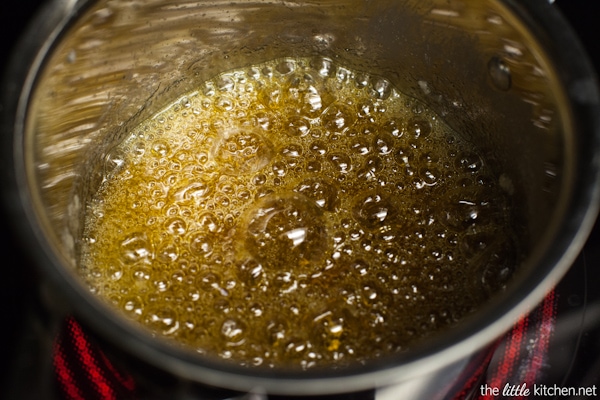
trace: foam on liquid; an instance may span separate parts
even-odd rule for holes
[[[93,291],[157,334],[169,337],[192,348],[246,365],[313,367],[362,361],[404,350],[416,341],[462,319],[507,282],[518,259],[508,195],[503,192],[485,161],[459,136],[422,105],[398,92],[388,81],[337,66],[328,60],[286,59],[224,73],[180,99],[134,130],[130,137],[106,157],[105,180],[88,209],[80,269]]]

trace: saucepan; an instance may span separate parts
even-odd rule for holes
[[[268,2],[255,0],[52,0],[44,7],[14,53],[3,92],[3,196],[15,230],[41,276],[40,291],[51,315],[75,315],[126,364],[128,360],[190,385],[288,395],[314,395],[352,392],[397,385],[411,387],[415,399],[443,396],[451,383],[523,315],[537,305],[562,277],[576,257],[594,223],[600,202],[600,97],[594,72],[576,37],[556,9],[548,1],[486,0],[297,0]],[[373,90],[383,96],[387,84],[422,104],[479,150],[514,205],[520,225],[517,241],[523,257],[506,261],[512,276],[497,291],[460,322],[404,351],[341,367],[307,370],[240,366],[172,344],[131,321],[93,293],[78,272],[83,224],[90,200],[102,182],[102,174],[117,144],[142,121],[223,72],[287,59],[317,60],[324,65],[386,78]]]

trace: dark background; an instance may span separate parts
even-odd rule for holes
[[[26,333],[22,330],[24,310],[27,308],[32,286],[35,282],[35,272],[31,270],[26,258],[27,250],[17,245],[6,226],[4,213],[0,212],[0,261],[0,341],[0,398],[2,398],[2,377],[11,376],[6,374],[14,366],[19,354],[23,349],[19,344]],[[580,38],[597,70],[600,70],[600,0],[556,0],[555,4],[566,16],[575,32]],[[44,2],[39,0],[0,1],[0,62],[0,67],[3,71],[9,56],[16,46],[18,39],[29,24],[33,15]],[[588,241],[586,248],[594,253],[590,258],[595,265],[590,266],[595,269],[600,269],[598,251],[600,244],[599,224],[597,222],[593,237]],[[600,286],[594,282],[589,286],[594,287]]]

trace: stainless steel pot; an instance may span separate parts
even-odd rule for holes
[[[290,394],[338,393],[395,385],[416,389],[413,399],[445,395],[441,378],[449,382],[474,358],[543,298],[570,266],[594,223],[600,200],[600,98],[594,73],[571,30],[548,1],[484,0],[343,0],[320,1],[298,0],[273,3],[245,0],[183,2],[174,0],[54,0],[45,7],[15,53],[5,85],[3,102],[4,198],[17,230],[49,285],[43,287],[58,314],[73,312],[116,349],[184,381],[246,391],[258,389],[271,393]],[[456,130],[466,135],[494,164],[494,168],[519,204],[528,228],[526,259],[505,291],[496,296],[462,324],[408,352],[349,369],[335,371],[301,372],[239,368],[168,345],[125,319],[89,293],[76,272],[76,252],[86,200],[95,189],[108,152],[131,127],[203,81],[223,71],[289,56],[327,58],[345,66],[385,77],[403,92],[423,101]],[[439,383],[435,389],[418,385],[435,380]]]

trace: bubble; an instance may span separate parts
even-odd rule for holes
[[[121,279],[123,275],[123,269],[121,263],[115,262],[117,263],[111,262],[108,267],[107,270],[107,274],[108,278],[115,281]]]
[[[121,261],[127,264],[134,264],[149,259],[152,254],[151,244],[145,233],[141,232],[137,232],[126,237],[120,244],[120,251]]]
[[[419,118],[412,118],[407,124],[407,131],[412,137],[417,139],[422,138],[428,137],[431,132],[432,128],[431,124],[429,121]]]
[[[275,128],[278,124],[278,118],[271,113],[263,111],[258,111],[254,116],[257,125],[261,127],[264,131],[269,131]]]
[[[285,98],[285,102],[286,106],[291,107],[293,111],[298,114],[308,116],[312,118],[317,117],[322,111],[332,100],[331,96],[325,90],[321,83],[322,79],[316,75],[307,72],[303,73],[295,73],[290,75],[286,83]]]
[[[287,341],[283,347],[286,354],[290,357],[297,357],[306,353],[309,348],[309,346],[306,341],[301,338],[297,337],[292,337]]]
[[[182,271],[176,271],[172,273],[171,276],[172,281],[178,283],[182,283],[184,279],[185,275]]]
[[[330,59],[324,58],[313,58],[310,62],[311,67],[318,72],[318,74],[324,77],[330,77],[334,75],[336,71],[335,67],[333,63]]]
[[[350,239],[354,241],[359,239],[363,236],[364,232],[363,230],[359,229],[351,229],[349,233],[349,235]]]
[[[438,184],[441,177],[441,171],[434,166],[431,166],[427,168],[422,168],[420,171],[420,176],[424,185],[428,186],[432,186]]]
[[[297,158],[301,157],[303,153],[303,149],[300,145],[291,143],[287,145],[282,148],[281,153],[283,156],[291,158]]]
[[[310,122],[307,118],[303,117],[292,117],[288,119],[286,132],[293,137],[301,137],[305,136],[309,133],[311,126]]]
[[[185,108],[190,108],[192,104],[190,100],[187,96],[183,97],[182,97],[179,102],[180,105]]]
[[[229,92],[234,90],[235,86],[235,81],[233,77],[231,75],[227,74],[222,74],[224,75],[221,75],[215,79],[215,86],[219,91],[224,92]]]
[[[238,265],[237,274],[242,283],[251,286],[255,286],[263,278],[264,274],[264,269],[262,265],[255,259],[250,258],[245,260]]]
[[[321,210],[310,198],[298,193],[286,193],[284,194],[274,194],[263,197],[247,211],[244,219],[245,223],[244,242],[247,249],[256,259],[269,268],[276,264],[294,268],[321,259],[327,251],[327,231]]]
[[[411,155],[410,151],[406,152],[403,150],[399,150],[394,156],[396,163],[390,165],[391,172],[395,174],[399,174],[398,178],[399,178],[396,182],[396,186],[398,190],[403,190],[409,182],[406,177],[414,175],[414,170],[411,164],[409,156]]]
[[[354,122],[354,114],[350,108],[351,107],[341,104],[335,103],[326,110],[321,117],[322,125],[328,130],[332,132],[341,132],[350,127]]]
[[[429,166],[432,164],[438,164],[441,162],[438,154],[434,152],[430,151],[423,151],[418,157],[421,163],[425,164],[425,165]]]
[[[385,227],[396,219],[398,215],[397,206],[392,201],[392,200],[382,193],[374,192],[373,193],[363,196],[356,202],[353,210],[353,214],[357,221],[361,223],[364,227],[372,229]]]
[[[390,82],[385,79],[380,78],[373,82],[373,94],[376,98],[384,100],[389,98],[392,92],[393,88]]]
[[[352,167],[351,158],[347,154],[340,152],[333,152],[328,156],[328,160],[334,168],[336,172],[344,174],[348,173]]]
[[[361,134],[365,136],[369,136],[376,133],[379,129],[375,124],[371,123],[364,123],[359,126],[360,131],[360,135]]]
[[[158,157],[167,157],[170,152],[170,147],[165,141],[161,140],[156,140],[153,144],[151,148],[152,154]]]
[[[198,216],[196,220],[198,229],[202,232],[216,233],[222,231],[222,224],[219,218],[212,212],[208,211],[202,213]]]
[[[185,234],[187,230],[187,225],[185,221],[181,218],[176,217],[168,220],[165,224],[168,233],[175,236],[181,236]]]
[[[278,297],[281,297],[293,292],[298,288],[298,283],[297,279],[293,276],[291,272],[284,272],[277,273],[271,281],[271,284],[274,291],[279,294]]]
[[[402,128],[404,124],[403,120],[398,118],[394,118],[387,120],[383,125],[383,132],[397,138],[402,136],[403,134],[403,130]]]
[[[144,154],[146,149],[145,146],[146,146],[144,142],[136,142],[133,146],[132,150],[135,157],[142,157]]]
[[[157,257],[158,261],[165,263],[170,263],[176,261],[179,256],[179,250],[177,245],[173,243],[164,243],[158,248],[157,253]]]
[[[222,111],[229,111],[233,110],[235,105],[234,101],[231,97],[222,95],[222,96],[215,97],[214,104],[216,108],[221,110]]]
[[[371,80],[371,77],[366,73],[364,73],[360,72],[355,75],[355,84],[357,88],[364,88],[368,86]]]
[[[116,148],[110,151],[105,157],[104,166],[104,176],[109,177],[114,174],[115,174],[121,170],[125,163],[126,155],[122,149]]]
[[[263,315],[264,311],[264,307],[260,304],[259,303],[255,303],[251,305],[249,309],[251,314],[255,317],[259,317]]]
[[[264,185],[267,181],[267,179],[266,175],[262,174],[257,174],[257,175],[253,177],[252,182],[255,186],[260,186]]]
[[[376,282],[371,281],[366,283],[362,287],[362,294],[364,301],[370,304],[374,303],[380,295],[381,290]],[[383,321],[378,321],[379,324]]]
[[[169,188],[174,186],[179,180],[180,178],[179,174],[176,172],[164,176],[162,180],[162,182],[167,191]],[[180,164],[174,163],[169,167],[173,171],[179,171],[180,168]]]
[[[311,173],[319,173],[322,169],[322,165],[320,161],[316,160],[308,160],[306,164],[306,170]]]
[[[206,292],[212,291],[216,289],[218,290],[221,286],[221,276],[216,273],[208,271],[200,275],[196,280],[196,286]]]
[[[382,155],[386,155],[391,153],[393,149],[394,139],[392,135],[388,133],[383,132],[378,134],[377,134],[373,141],[373,144],[376,151],[377,152]]]
[[[246,332],[246,325],[241,321],[237,319],[228,318],[223,322],[221,326],[220,333],[227,342],[227,346],[238,346],[244,343]]]
[[[309,150],[314,154],[318,156],[324,156],[328,151],[328,147],[326,143],[324,141],[320,140],[314,140],[309,146]]]
[[[398,260],[399,256],[398,249],[397,249],[393,247],[388,247],[390,248],[385,249],[383,253],[386,258],[390,261],[396,263]]]
[[[371,100],[370,99],[368,100],[364,100],[358,103],[357,106],[357,116],[360,118],[364,119],[368,119],[372,115],[374,110],[374,106]]]
[[[320,138],[329,136],[329,133],[320,128],[317,124],[316,126],[311,127],[310,134],[310,136],[314,139],[318,139]]]
[[[311,199],[321,208],[330,212],[335,212],[339,206],[338,191],[336,185],[324,179],[318,178],[310,178],[301,182],[294,190],[297,192],[301,193]]]
[[[338,69],[337,67],[336,78],[341,82],[346,83],[353,75],[351,71],[343,67],[339,67]]]
[[[383,168],[383,161],[377,156],[371,156],[366,159],[361,168],[357,173],[357,178],[362,179],[371,180],[376,178],[376,174],[380,172]]]
[[[287,172],[287,166],[284,162],[280,161],[275,161],[272,165],[272,170],[275,176],[280,178],[285,176]]]
[[[273,150],[270,141],[263,136],[254,131],[247,131],[242,129],[224,133],[222,137],[213,149],[212,154],[217,163],[221,166],[223,173],[236,176],[241,173],[255,173],[261,169],[269,163],[273,155]]]
[[[245,202],[246,201],[251,198],[251,192],[248,190],[244,188],[245,189],[240,189],[238,193],[237,191],[237,198]]]
[[[218,187],[218,191],[223,194],[230,195],[234,194],[235,190],[233,186],[229,180],[227,180],[219,183]]]
[[[130,297],[123,300],[123,308],[127,314],[131,315],[135,317],[139,317],[143,313],[144,309],[144,304],[142,300],[139,296],[133,296],[135,297]]]
[[[359,155],[365,155],[371,152],[371,146],[369,142],[364,138],[357,138],[351,143],[350,148],[354,154],[355,153]]]
[[[361,276],[364,276],[368,274],[369,270],[369,264],[365,261],[361,259],[358,259],[353,262],[351,266],[352,270],[353,270]]]
[[[214,248],[214,241],[211,236],[204,234],[201,233],[193,235],[190,241],[189,247],[193,255],[199,256],[203,258],[207,258],[211,256],[213,252]]]
[[[155,331],[167,336],[175,333],[179,328],[178,316],[175,310],[169,309],[163,308],[165,309],[150,310],[146,313],[145,320],[146,325]]]
[[[457,156],[455,164],[456,167],[460,172],[474,174],[480,171],[482,167],[482,161],[480,157],[475,153],[468,152],[464,152]]]
[[[169,287],[170,285],[168,281],[166,280],[155,280],[153,283],[153,284],[155,288],[158,292],[162,292],[166,291]]]
[[[296,67],[295,61],[287,59],[283,60],[276,65],[275,69],[278,73],[282,75],[286,75],[294,71]]]
[[[271,318],[267,323],[267,333],[269,341],[271,346],[276,346],[285,340],[289,329],[287,321],[281,318]]]

